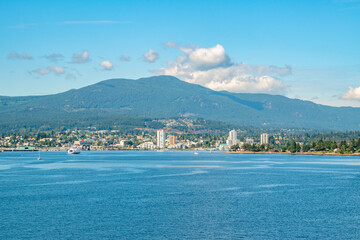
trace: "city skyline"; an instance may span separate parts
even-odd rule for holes
[[[329,0],[327,1],[305,1],[297,2],[277,1],[272,3],[264,1],[191,2],[143,1],[125,2],[109,1],[101,3],[94,1],[86,1],[86,11],[83,11],[85,2],[81,1],[70,2],[24,1],[0,1],[1,21],[0,30],[2,37],[0,48],[0,70],[2,87],[0,95],[10,96],[51,94],[85,86],[110,78],[139,78],[153,75],[166,74],[175,76],[184,81],[199,84],[212,89],[240,92],[280,94],[293,98],[308,100],[327,105],[360,107],[360,74],[359,43],[360,1]]]

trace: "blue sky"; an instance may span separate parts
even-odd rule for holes
[[[50,94],[81,87],[111,78],[128,78],[135,79],[160,74],[172,74],[183,80],[219,90],[226,90],[240,92],[262,92],[309,100],[323,104],[338,106],[360,106],[360,1],[354,0],[284,1],[121,1],[15,1],[0,0],[0,95],[13,96]]]

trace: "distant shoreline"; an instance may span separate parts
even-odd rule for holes
[[[360,153],[355,153],[351,154],[347,153],[345,154],[335,153],[313,152],[298,152],[294,153],[288,152],[265,152],[243,151],[235,151],[237,152],[229,151],[217,151],[211,150],[214,152],[222,152],[228,154],[260,154],[293,155],[314,155],[335,156],[360,156]],[[83,150],[80,152],[89,152],[96,151],[100,152],[115,151],[139,151],[160,152],[181,152],[192,151],[201,153],[202,152],[209,152],[209,150],[205,150],[185,149],[178,150],[172,149],[154,150],[144,149],[108,149],[106,150]],[[8,149],[0,149],[0,152],[36,152],[40,151],[47,152],[57,152],[62,151],[66,152],[68,150],[60,149],[42,149],[24,150],[16,149],[12,150]]]
[[[234,154],[271,154],[290,155],[316,155],[335,156],[360,156],[360,153],[356,153],[350,154],[346,153],[346,154],[335,153],[331,153],[313,152],[298,152],[294,153],[288,152],[259,152],[247,151],[243,151],[229,152],[229,151],[225,153]]]

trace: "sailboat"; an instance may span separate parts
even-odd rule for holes
[[[37,160],[41,160],[40,151],[41,150],[38,151],[39,153]]]

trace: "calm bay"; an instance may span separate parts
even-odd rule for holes
[[[221,152],[200,152],[196,155],[191,151],[176,152],[134,151],[94,152],[90,151],[75,155],[69,155],[65,152],[41,152],[41,160],[37,160],[38,152],[5,152],[0,154],[0,239],[242,239],[360,239],[360,157],[348,156],[318,156],[251,154],[228,154]]]

